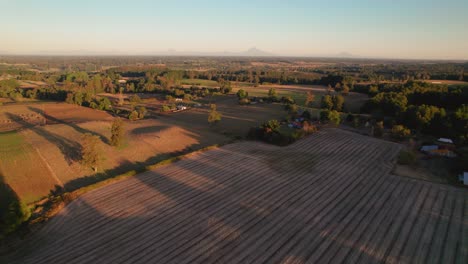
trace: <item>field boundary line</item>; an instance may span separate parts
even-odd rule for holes
[[[55,181],[57,181],[61,187],[65,187],[64,186],[63,182],[59,179],[53,170],[50,165],[44,157],[36,147],[33,147],[33,148],[37,153],[38,155],[44,163],[47,168],[50,172]]]

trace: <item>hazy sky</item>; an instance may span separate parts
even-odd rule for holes
[[[254,47],[280,55],[332,56],[344,52],[366,57],[459,59],[468,59],[468,0],[446,0],[442,1],[424,0],[292,0],[285,1],[273,0],[239,0],[235,1],[211,0],[196,1],[170,0],[159,1],[155,0],[110,1],[96,0],[0,0],[0,53],[29,54],[43,52],[66,53],[80,51],[87,52],[131,54],[153,54],[171,49],[183,52],[192,51],[204,52],[241,51]]]

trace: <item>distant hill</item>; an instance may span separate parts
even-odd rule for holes
[[[274,54],[267,52],[261,50],[256,48],[257,47],[252,47],[254,48],[251,48],[246,51],[239,53],[240,56],[250,56],[254,57],[259,56],[275,56]]]
[[[180,56],[236,56],[255,57],[278,56],[272,53],[261,50],[255,47],[253,47],[247,50],[238,52],[227,51],[221,52],[211,52],[189,51],[178,51],[174,49],[170,49],[165,51],[141,52],[131,53],[124,52],[117,50],[113,50],[102,52],[103,51],[83,50],[41,50],[37,52],[33,52],[32,54],[43,55],[71,55],[75,56],[82,55],[134,55],[145,55]],[[8,52],[4,51],[3,54],[8,54]]]
[[[183,51],[169,50],[165,52],[155,52],[155,54],[159,55],[182,56],[235,56],[256,57],[277,56],[277,55],[255,48],[257,47],[253,47],[245,51],[237,52],[226,51],[222,52],[207,52],[187,51]]]

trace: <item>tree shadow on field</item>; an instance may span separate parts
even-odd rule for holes
[[[287,186],[287,178],[272,178],[267,175],[256,175],[258,168],[245,166],[237,168],[238,176],[232,175],[232,167],[222,163],[223,159],[215,155],[202,160],[192,159],[173,164],[172,172],[150,171],[136,176],[129,186],[114,186],[115,191],[109,194],[104,189],[95,191],[94,196],[79,198],[68,206],[73,209],[57,216],[48,224],[55,228],[50,228],[29,241],[32,252],[27,256],[21,255],[17,257],[18,263],[33,263],[37,260],[52,262],[56,257],[62,264],[70,261],[85,262],[90,257],[101,263],[111,263],[117,261],[147,263],[181,263],[185,261],[190,263],[225,262],[240,263],[276,253],[257,241],[265,236],[269,238],[264,243],[275,241],[285,242],[294,234],[286,231],[291,228],[303,228],[307,227],[307,212],[301,211],[297,207],[294,189],[282,189],[290,194],[278,202],[278,191]],[[231,150],[216,154],[223,155],[235,155],[242,150]],[[118,217],[119,211],[129,212]],[[280,259],[287,259],[287,255],[281,255]],[[297,260],[305,256],[296,256]],[[241,257],[246,252],[246,259]],[[280,218],[281,222],[275,223]]]
[[[70,122],[66,122],[62,120],[56,118],[47,114],[43,111],[40,109],[33,107],[29,106],[28,108],[32,111],[44,116],[46,119],[58,124],[63,124],[68,126],[74,129],[78,132],[82,134],[88,133],[99,137],[104,143],[109,144],[110,144],[110,142],[108,138],[101,134],[91,130],[83,128],[76,124]]]
[[[356,176],[345,170],[337,175],[326,175],[325,179],[334,178],[320,183],[311,181],[310,177],[294,177],[287,171],[271,169],[267,155],[271,150],[266,151],[262,148],[250,154],[237,145],[207,152],[202,155],[182,160],[167,167],[146,172],[124,181],[99,189],[80,197],[68,205],[67,209],[55,217],[40,231],[25,242],[11,263],[34,263],[40,261],[47,263],[89,262],[106,263],[124,262],[145,263],[272,263],[295,260],[303,264],[317,256],[313,254],[329,254],[332,264],[335,256],[346,262],[346,257],[352,255],[363,258],[370,263],[379,263],[385,261],[385,257],[378,257],[368,249],[374,249],[383,256],[392,247],[383,247],[382,242],[369,245],[357,238],[356,230],[345,223],[344,218],[354,219],[350,212],[365,220],[356,224],[374,224],[377,228],[371,236],[392,241],[402,235],[401,228],[395,233],[388,232],[397,222],[398,214],[408,201],[406,195],[389,195],[387,203],[396,205],[389,208],[390,215],[380,222],[364,213],[379,210],[373,202],[359,203],[364,196],[371,200],[374,196],[365,196],[371,188],[359,183],[353,190],[346,187],[357,180]],[[431,230],[420,229],[422,233],[440,230],[437,226],[456,226],[465,225],[460,218],[454,220],[452,210],[444,210],[445,215],[430,208],[419,212],[418,216],[438,224]],[[431,243],[432,237],[421,242],[419,236],[408,234],[410,245]],[[397,179],[394,186],[401,186],[410,181]],[[448,194],[452,192],[443,186],[434,185]],[[248,157],[261,163],[247,163]],[[26,254],[21,254],[28,246],[31,251]],[[372,189],[378,197],[380,189]],[[122,166],[129,166],[128,161],[124,160]],[[286,247],[291,241],[295,241],[290,248]],[[407,248],[402,247],[401,252],[406,252]],[[386,183],[379,188],[388,188]],[[334,230],[345,230],[335,234]],[[363,182],[369,179],[357,178]],[[409,193],[413,188],[405,188]],[[464,198],[457,192],[458,198]],[[429,245],[427,252],[432,251]]]
[[[157,164],[159,162],[172,158],[193,152],[207,146],[205,143],[196,143],[198,144],[193,144],[181,150],[172,152],[162,153],[151,157],[141,162],[132,162],[128,160],[123,160],[120,165],[114,168],[105,170],[96,174],[94,174],[75,179],[65,183],[65,187],[68,191],[72,191],[88,185],[92,184],[124,174],[134,174],[141,173],[147,170],[147,167]]]
[[[11,236],[12,232],[16,231],[16,235],[23,236],[26,231],[20,228],[23,227],[23,223],[28,220],[29,217],[28,208],[24,206],[21,202],[19,197],[13,188],[5,181],[4,177],[0,171],[0,263],[7,263],[2,261],[1,257],[15,248],[15,244]]]
[[[129,133],[137,135],[142,135],[156,133],[161,132],[164,130],[169,128],[169,126],[148,126],[144,127],[139,127],[134,129]]]
[[[58,147],[69,164],[80,159],[80,144],[74,141],[72,141],[66,138],[48,131],[42,127],[38,126],[31,126],[31,124],[27,122],[22,120],[19,116],[7,112],[8,117],[24,127],[28,127],[30,130],[39,135],[50,142]]]
[[[191,144],[180,150],[176,151],[161,153],[154,156],[150,157],[143,161],[139,162],[131,162],[128,160],[123,161],[119,166],[94,174],[75,179],[65,183],[65,188],[70,191],[92,184],[124,174],[136,174],[148,170],[148,166],[151,166],[165,160],[185,155],[209,146],[213,144],[213,140],[210,138],[205,138],[194,132],[190,132],[184,131],[183,133],[187,136],[192,138],[198,143]],[[161,126],[146,126],[148,127],[135,128],[129,133],[134,134],[157,133],[169,127]]]

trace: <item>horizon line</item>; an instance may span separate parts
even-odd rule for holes
[[[18,57],[22,56],[45,57],[196,57],[210,57],[255,58],[293,58],[316,59],[334,59],[357,60],[380,60],[403,61],[437,61],[468,62],[468,58],[455,59],[453,58],[411,58],[395,57],[397,58],[385,57],[359,56],[355,55],[342,57],[330,55],[331,56],[323,55],[279,55],[275,54],[267,55],[248,55],[236,54],[236,52],[225,52],[228,54],[198,54],[194,53],[180,54],[135,54],[127,53],[123,54],[115,53],[101,53],[91,54],[87,53],[75,54],[57,53],[53,54],[39,53],[4,53],[0,50],[0,56],[9,56]],[[228,53],[234,53],[231,55]]]

